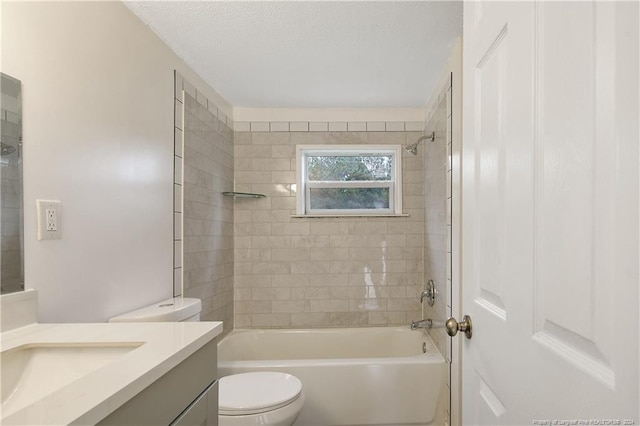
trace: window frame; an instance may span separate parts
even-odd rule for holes
[[[402,215],[402,146],[394,144],[390,145],[296,145],[296,214],[300,216],[397,216]],[[313,155],[322,156],[364,156],[373,154],[383,154],[392,156],[392,180],[386,181],[319,181],[307,182],[306,158]],[[389,188],[389,209],[310,209],[310,190],[314,188]]]

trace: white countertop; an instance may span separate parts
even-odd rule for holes
[[[32,324],[1,333],[1,350],[5,351],[25,345],[44,344],[74,344],[83,343],[96,344],[119,343],[142,344],[136,348],[98,369],[23,408],[13,413],[2,413],[0,422],[4,425],[73,424],[94,424],[103,419],[222,332],[222,322],[181,322],[177,323],[95,323],[87,324]]]

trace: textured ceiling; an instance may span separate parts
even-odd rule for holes
[[[205,80],[235,107],[410,107],[423,106],[434,88],[454,41],[462,32],[462,3],[450,1],[381,2],[373,1],[348,2],[336,1],[305,2],[301,1],[273,2],[181,1],[126,1],[126,5],[155,32]]]

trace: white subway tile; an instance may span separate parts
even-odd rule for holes
[[[182,241],[174,241],[174,268],[182,267],[183,262],[182,245]]]
[[[307,122],[291,122],[290,125],[290,131],[293,132],[308,132],[309,130],[309,123]]]
[[[183,131],[177,128],[174,128],[174,153],[176,156],[183,157]]]
[[[366,122],[348,122],[347,129],[347,131],[354,132],[360,132],[367,131],[367,127]]]
[[[291,236],[291,247],[316,248],[325,248],[330,246],[330,241],[329,236],[325,235],[304,235],[300,236]]]
[[[248,328],[252,326],[253,324],[251,319],[251,315],[244,315],[238,314],[236,313],[233,319],[234,319],[234,327],[241,328]]]
[[[185,79],[183,79],[183,85],[184,91],[195,99],[196,97],[196,91],[195,86],[193,86],[190,82]]]
[[[271,148],[271,158],[290,158],[295,157],[295,146],[291,145],[271,145],[270,150]]]
[[[332,300],[328,299],[324,300],[311,300],[309,310],[311,312],[324,312],[328,313],[337,312],[349,312],[349,304],[348,300]]]
[[[318,313],[303,312],[305,313],[295,313],[291,314],[291,326],[298,327],[304,327],[317,326],[318,324],[327,325],[336,325],[332,322],[330,322],[330,318],[334,317],[328,313],[316,312]]]
[[[405,131],[423,131],[424,127],[424,122],[420,121],[412,121],[410,122],[405,122]]]
[[[184,122],[183,117],[183,105],[180,101],[176,100],[174,102],[174,125],[176,128],[183,129]]]
[[[183,238],[182,214],[183,213],[174,213],[174,240],[182,240]]]
[[[252,300],[290,300],[290,289],[278,287],[279,288],[252,288]]]
[[[183,269],[181,268],[175,268],[174,271],[174,296],[177,296],[182,295],[183,291]]]
[[[250,132],[251,130],[251,123],[249,122],[235,122],[234,125],[234,131],[239,132]]]
[[[328,131],[328,122],[310,122],[309,125],[309,131],[312,132],[324,132]]]
[[[279,235],[309,235],[309,223],[272,223],[272,233],[274,236]]]
[[[279,275],[273,276],[273,278],[271,286],[275,288],[276,287],[286,287],[291,289],[292,296],[295,288],[308,287],[308,277],[296,274],[293,275]]]
[[[290,128],[289,122],[271,122],[270,125],[270,131],[273,132],[289,132],[289,126]]]
[[[182,186],[174,184],[174,211],[177,212],[182,212],[183,210]]]
[[[174,156],[174,183],[182,185],[183,181],[183,158],[176,156]]]
[[[175,99],[177,99],[182,100],[183,82],[183,78],[179,72],[175,71],[174,80],[174,95]]]
[[[286,313],[282,314],[256,314],[252,315],[252,326],[257,327],[286,327],[291,326],[291,314]]]
[[[250,128],[251,132],[269,132],[269,122],[251,122],[250,124]]]
[[[272,301],[272,311],[275,313],[286,313],[303,312],[307,311],[307,302],[303,300],[297,300],[293,301],[290,300],[286,301]]]
[[[215,117],[217,118],[218,116],[218,110],[217,106],[210,101],[208,103],[208,109],[211,114]]]
[[[385,122],[368,122],[366,123],[367,131],[372,132],[382,132],[386,131]]]
[[[347,131],[347,122],[329,122],[329,131],[332,132],[343,131]]]
[[[198,90],[196,88],[196,99],[199,104],[205,108],[208,108],[208,100],[204,94]]]
[[[386,122],[386,131],[391,131],[389,132],[398,131],[405,131],[405,123],[403,122]]]

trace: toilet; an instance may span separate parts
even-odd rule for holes
[[[201,300],[196,298],[188,298],[177,297],[168,299],[143,308],[108,319],[110,323],[125,322],[192,322],[199,321],[202,308]]]
[[[235,374],[219,378],[219,426],[292,426],[300,413],[304,402],[304,395],[301,381],[295,376],[280,372],[263,371]],[[134,322],[166,322],[199,321],[202,307],[200,299],[176,297],[121,315],[108,319],[111,323]]]
[[[304,403],[304,395],[302,391],[302,382],[296,377],[287,373],[265,371],[244,373],[222,377],[219,382],[219,426],[252,426],[256,425],[283,426],[291,426],[297,418]]]

